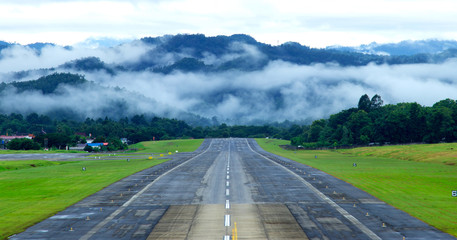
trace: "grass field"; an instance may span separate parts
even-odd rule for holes
[[[442,144],[422,144],[406,145],[392,146],[372,147],[368,147],[344,150],[338,150],[338,152],[345,153],[349,153],[358,156],[371,156],[392,158],[397,159],[410,161],[425,162],[443,163],[447,165],[453,165],[457,164],[457,143],[444,143]]]
[[[0,150],[0,154],[26,154],[37,153],[44,154],[63,153],[82,153],[82,151],[74,150],[51,150],[47,151],[41,150]]]
[[[149,160],[145,154],[144,159],[132,159],[128,162],[124,159],[120,160],[58,161],[32,160],[10,161],[0,161],[0,239],[4,239],[8,236],[22,231],[33,224],[42,220],[119,180],[134,173],[161,163],[168,160]],[[175,140],[169,141],[142,142],[136,145],[140,153],[160,153],[193,151],[199,147],[203,140]],[[87,171],[81,171],[84,166]],[[22,150],[15,153],[24,153]]]
[[[261,139],[256,139],[261,147],[268,151],[319,169],[352,184],[357,187],[402,210],[432,225],[445,232],[457,236],[457,198],[451,196],[452,190],[457,190],[457,166],[453,165],[455,161],[452,157],[453,152],[452,148],[457,150],[457,144],[412,145],[406,146],[396,146],[365,148],[358,148],[349,150],[333,151],[288,151],[281,149],[277,145],[288,144],[288,141]],[[357,163],[357,168],[352,167],[352,163]]]
[[[138,143],[129,147],[138,149],[137,153],[169,153],[167,152],[175,153],[176,151],[181,152],[191,152],[196,150],[200,146],[204,139],[183,139],[185,140],[180,140],[158,141],[151,141]]]

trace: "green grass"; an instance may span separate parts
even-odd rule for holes
[[[37,153],[44,154],[63,153],[84,153],[84,151],[70,150],[51,150],[47,151],[41,150],[0,150],[0,154],[26,154]]]
[[[17,170],[31,168],[47,166],[62,165],[60,164],[71,163],[69,162],[48,161],[46,160],[23,160],[21,161],[0,161],[0,172],[4,171]]]
[[[149,160],[145,159],[133,159],[128,162],[124,160],[103,160],[99,161],[93,160],[88,161],[56,162],[38,160],[24,161],[0,161],[0,239],[4,239],[8,236],[23,231],[28,227],[58,212],[88,196],[125,177],[139,171],[161,163],[167,160]],[[86,167],[86,171],[82,171],[82,167]]]
[[[453,165],[457,164],[457,143],[445,143],[441,144],[416,144],[412,145],[392,146],[372,147],[368,147],[344,150],[339,150],[339,152],[353,154],[357,156],[371,156],[384,157],[411,161],[426,162],[443,163],[449,165]]]
[[[151,141],[138,143],[129,147],[132,148],[136,148],[139,150],[135,153],[169,153],[167,152],[175,153],[176,151],[181,152],[191,152],[196,150],[200,146],[204,139],[185,139],[183,140],[178,140],[156,141]]]
[[[405,211],[439,229],[457,237],[457,197],[451,197],[451,190],[457,190],[457,166],[453,165],[455,161],[452,157],[453,151],[457,151],[457,145],[451,144],[394,146],[368,148],[358,148],[349,150],[331,151],[289,151],[281,149],[277,145],[288,144],[288,141],[257,139],[257,141],[262,148],[268,151],[319,169],[343,180],[375,196],[393,206]],[[353,162],[358,164],[357,168],[352,166]]]

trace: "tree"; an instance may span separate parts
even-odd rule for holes
[[[353,134],[354,139],[356,144],[362,144],[366,142],[367,137],[370,138],[371,119],[369,118],[368,113],[363,110],[359,110],[358,112],[351,114],[351,115],[347,124],[348,127]],[[360,138],[361,135],[365,135],[363,142]]]
[[[84,147],[84,151],[91,152],[95,150],[91,147],[92,146],[87,145]]]
[[[34,141],[38,143],[43,144],[44,143],[44,139],[47,138],[48,140],[48,147],[52,147],[56,148],[61,149],[65,148],[68,144],[69,146],[71,142],[71,137],[60,133],[50,133],[46,134],[41,134],[35,137]]]
[[[321,132],[325,129],[323,128],[327,125],[327,121],[324,119],[319,120],[313,121],[313,122],[308,132],[308,141],[311,142],[317,142],[319,139]]]
[[[102,136],[100,136],[96,137],[93,141],[95,143],[101,143],[106,142],[106,138]]]
[[[454,121],[452,118],[452,110],[446,107],[434,107],[432,110],[427,122],[428,128],[428,133],[424,138],[425,141],[434,143],[442,141],[451,141],[455,139],[454,125]]]
[[[31,139],[23,138],[21,139],[14,139],[8,142],[7,147],[8,149],[13,150],[38,150],[40,149],[40,145],[32,140]]]
[[[371,101],[368,95],[366,94],[365,94],[361,96],[358,103],[358,109],[360,110],[364,110],[365,112],[369,112],[371,109]]]
[[[370,109],[369,109],[370,111],[376,109],[380,108],[383,104],[383,99],[382,101],[381,97],[377,94],[373,96],[370,102]]]

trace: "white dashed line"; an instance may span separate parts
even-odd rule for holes
[[[230,193],[229,189],[226,189],[226,196],[229,196],[230,194]]]
[[[228,226],[230,226],[230,215],[225,215],[225,224],[226,228]]]
[[[230,204],[229,200],[226,200],[226,209],[230,209]]]
[[[226,181],[226,187],[229,187],[230,186],[230,182],[228,181]]]

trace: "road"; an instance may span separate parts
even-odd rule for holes
[[[29,228],[24,232],[11,237],[11,239],[208,239],[230,239],[235,235],[240,239],[406,239],[455,239],[362,191],[349,184],[308,166],[265,152],[251,139],[206,139],[198,150],[192,153],[181,153],[174,155],[172,160],[130,176],[114,184],[55,215]]]

